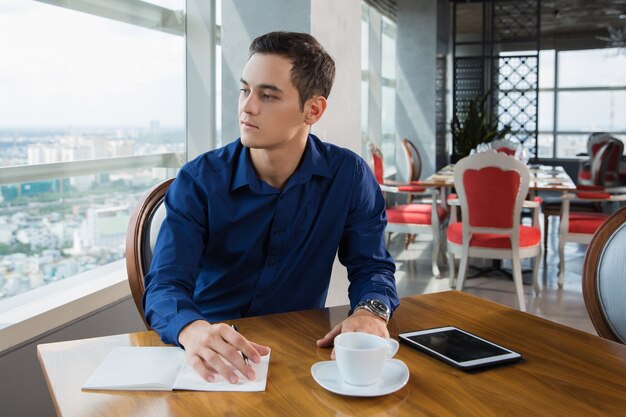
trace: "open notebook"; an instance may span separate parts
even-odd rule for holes
[[[219,375],[214,383],[205,380],[186,362],[184,349],[176,347],[115,347],[83,385],[81,389],[106,390],[153,390],[160,391],[183,390],[208,391],[235,391],[248,392],[265,391],[269,365],[270,355],[263,356],[260,364],[250,363],[256,373],[256,380],[250,381],[235,370],[240,381],[236,384],[231,384]]]

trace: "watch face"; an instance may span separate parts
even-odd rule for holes
[[[365,309],[369,311],[375,315],[387,321],[389,320],[391,312],[390,308],[384,303],[378,300],[374,299],[367,299],[369,300],[362,301],[358,304],[356,308],[361,308]]]
[[[383,303],[378,300],[371,300],[371,306],[378,311],[382,313],[387,313],[387,306]]]

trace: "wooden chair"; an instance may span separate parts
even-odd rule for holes
[[[626,207],[622,207],[608,218],[598,229],[591,241],[585,255],[582,278],[584,300],[589,315],[596,330],[601,337],[624,344],[626,344],[626,284],[626,224]]]
[[[542,252],[541,247],[541,231],[538,225],[540,205],[537,201],[524,201],[528,192],[530,177],[528,166],[516,158],[491,150],[464,158],[455,165],[454,172],[454,183],[460,201],[462,221],[448,224],[447,237],[448,253],[450,272],[450,284],[454,286],[454,255],[461,258],[456,289],[461,291],[467,274],[469,257],[476,257],[492,259],[512,259],[513,276],[519,309],[525,312],[525,304],[521,266],[521,259],[535,257],[533,272],[533,281],[535,292],[539,295],[539,289],[537,277]],[[533,226],[520,225],[522,207],[534,208]]]
[[[165,206],[163,204],[165,194],[174,178],[170,178],[159,183],[150,189],[138,203],[130,219],[127,232],[125,254],[128,280],[132,295],[138,311],[149,331],[151,328],[146,321],[143,306],[143,296],[145,289],[144,278],[150,266],[153,250],[160,227],[166,216]]]
[[[410,182],[417,181],[420,179],[422,170],[422,162],[421,157],[419,151],[414,143],[405,137],[402,141],[402,145],[408,164],[408,173],[407,177]]]

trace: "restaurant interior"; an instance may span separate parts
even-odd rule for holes
[[[37,359],[37,345],[147,330],[137,308],[137,284],[129,283],[139,250],[129,252],[129,242],[137,239],[136,211],[149,191],[175,175],[183,164],[240,136],[237,115],[240,73],[248,58],[247,46],[256,36],[276,29],[314,34],[336,61],[337,73],[325,116],[311,131],[324,140],[356,152],[370,164],[387,202],[386,245],[396,264],[396,282],[400,298],[455,289],[593,335],[604,336],[589,313],[588,288],[601,272],[592,265],[621,229],[626,191],[626,0],[275,0],[4,0],[0,4],[0,91],[5,91],[0,116],[0,375],[0,414],[6,416],[50,416],[62,414]],[[326,306],[348,305],[346,269],[335,259]],[[608,338],[623,344],[626,331],[623,308],[618,305],[622,339]],[[499,174],[518,172],[513,187]],[[478,216],[481,207],[499,215]],[[607,280],[624,278],[623,269]],[[625,285],[608,283],[617,291]]]

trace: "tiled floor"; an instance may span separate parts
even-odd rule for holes
[[[535,296],[532,285],[524,285],[527,307],[529,313],[587,332],[596,334],[585,307],[582,295],[581,274],[586,245],[570,243],[566,245],[566,271],[564,288],[559,289],[557,285],[558,271],[558,260],[556,226],[552,223],[547,255],[538,274],[542,289],[540,296]],[[415,242],[411,244],[407,250],[404,249],[404,235],[393,234],[389,249],[396,262],[397,271],[396,276],[399,295],[404,296],[449,290],[447,259],[440,258],[440,264],[443,278],[437,279],[432,276],[430,262],[432,247],[432,239],[428,236],[418,236]],[[464,291],[483,298],[516,308],[516,297],[512,279],[499,272],[479,273],[477,277],[466,280]],[[476,266],[491,266],[491,261],[477,260]],[[531,268],[531,260],[525,260],[521,266],[526,270]],[[524,274],[524,280],[532,280],[532,274],[528,272]],[[506,269],[511,263],[505,260],[502,266]],[[476,272],[472,268],[469,273]]]

